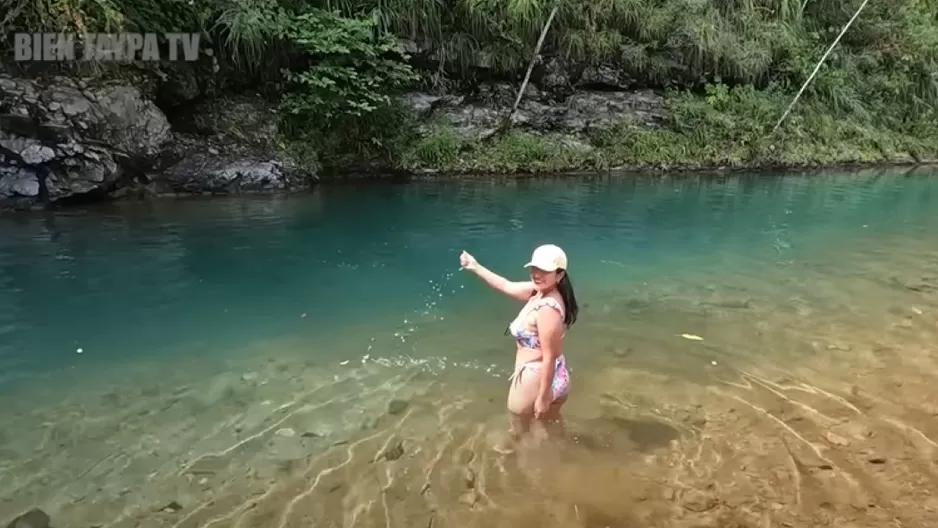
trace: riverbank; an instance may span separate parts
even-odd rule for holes
[[[0,76],[0,91],[11,101],[9,111],[0,120],[6,164],[0,167],[0,205],[10,209],[32,209],[111,200],[181,196],[303,192],[318,184],[393,178],[422,179],[516,177],[577,172],[648,173],[817,170],[824,168],[852,169],[883,166],[925,166],[938,161],[938,134],[927,119],[892,129],[881,123],[839,119],[816,102],[798,108],[776,133],[766,129],[785,106],[785,95],[712,87],[710,97],[650,91],[580,91],[559,101],[532,89],[513,115],[510,128],[499,128],[511,109],[513,89],[508,85],[491,85],[486,93],[472,97],[415,93],[395,99],[394,105],[359,123],[363,129],[336,128],[327,135],[285,130],[281,125],[282,108],[256,94],[225,95],[195,103],[184,112],[163,112],[148,93],[134,84],[60,78],[33,80]]]
[[[495,139],[493,144],[476,149],[464,146],[447,162],[437,166],[426,163],[416,163],[405,168],[398,168],[397,173],[414,179],[456,177],[460,178],[539,177],[553,174],[608,173],[624,176],[644,174],[663,175],[674,173],[710,174],[748,172],[753,173],[832,170],[855,171],[880,168],[926,168],[938,166],[938,149],[924,157],[897,154],[890,156],[868,152],[845,145],[841,154],[809,155],[771,154],[787,149],[791,153],[801,150],[804,145],[770,145],[766,157],[734,158],[710,157],[689,155],[683,158],[659,151],[650,153],[642,159],[626,156],[616,157],[603,149],[594,149],[584,152],[571,154],[562,141],[554,143],[548,139],[523,133],[513,133],[514,137],[503,140],[509,147],[504,149]],[[322,183],[327,183],[333,178],[369,179],[370,174],[358,172],[331,173]],[[519,143],[536,144],[533,150],[511,149]],[[675,143],[671,148],[662,146],[662,150],[681,149],[680,143]]]
[[[807,3],[798,7],[767,0],[728,11],[720,2],[607,3],[559,8],[534,0],[487,5],[464,1],[344,4],[269,0],[233,3],[213,0],[199,5],[157,0],[138,0],[104,10],[58,4],[51,15],[22,1],[7,22],[8,32],[118,31],[193,32],[203,36],[195,61],[4,62],[0,81],[0,203],[28,208],[135,197],[296,192],[341,175],[389,173],[407,174],[538,173],[565,171],[762,169],[915,162],[938,159],[938,31],[932,7],[916,4],[864,6],[862,15],[847,6]]]
[[[776,170],[881,164],[896,165],[928,164],[938,160],[938,125],[927,119],[900,124],[839,114],[817,102],[804,103],[775,131],[772,127],[791,100],[785,93],[710,85],[705,96],[673,92],[620,93],[613,112],[609,95],[590,94],[581,99],[594,99],[590,113],[578,110],[584,106],[577,100],[558,110],[543,107],[536,100],[519,106],[511,128],[506,133],[496,133],[496,126],[509,112],[507,103],[487,105],[482,118],[464,118],[466,112],[443,111],[430,116],[398,156],[392,157],[401,168],[425,172],[463,173],[470,172],[509,173],[551,172],[589,170],[648,171]]]

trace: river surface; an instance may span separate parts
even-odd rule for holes
[[[938,511],[938,172],[894,170],[722,177],[593,177],[486,182],[341,185],[298,196],[171,200],[121,204],[0,217],[0,525],[31,507],[43,508],[58,526],[212,528],[512,526],[745,527],[794,526],[925,527]],[[503,331],[519,307],[458,268],[462,249],[509,279],[524,279],[531,250],[543,242],[563,246],[582,311],[565,344],[573,391],[564,410],[568,437],[502,454],[492,449],[506,428],[504,403],[515,350]]]

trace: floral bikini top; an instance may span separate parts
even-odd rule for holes
[[[528,329],[524,324],[527,315],[538,310],[543,307],[548,306],[558,311],[563,318],[564,310],[561,304],[555,299],[551,297],[546,297],[538,300],[528,309],[522,311],[509,325],[506,329],[505,334],[511,336],[523,347],[538,350],[540,349],[540,341],[537,329],[532,330]]]

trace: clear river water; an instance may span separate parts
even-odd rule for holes
[[[0,525],[33,507],[50,514],[53,526],[213,528],[511,526],[624,527],[927,526],[938,507],[938,172],[921,169],[832,173],[649,177],[588,176],[547,179],[330,186],[290,197],[201,198],[103,205],[0,218]],[[564,410],[568,437],[503,455],[491,448],[506,429],[505,401],[515,348],[502,332],[519,307],[458,268],[462,249],[508,278],[524,279],[531,250],[543,242],[563,246],[582,311],[565,344],[572,377],[571,399]]]

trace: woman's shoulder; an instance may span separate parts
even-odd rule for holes
[[[562,299],[554,296],[555,295],[549,295],[536,301],[534,308],[536,310],[546,306],[557,310],[563,317],[565,309],[564,304]]]

